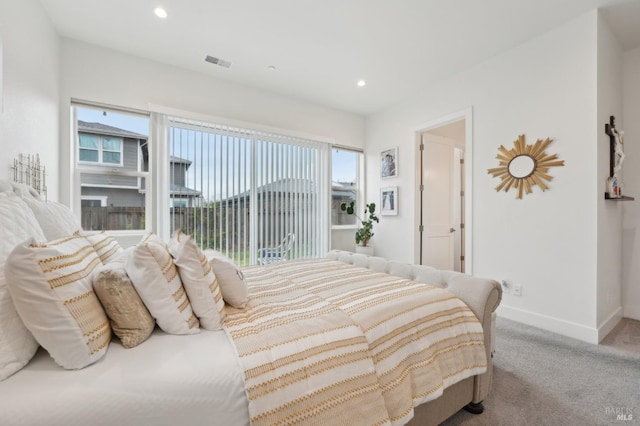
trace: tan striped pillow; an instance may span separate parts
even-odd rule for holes
[[[19,315],[36,339],[50,354],[58,364],[67,369],[78,369],[94,363],[105,355],[111,338],[111,331],[108,319],[92,288],[92,273],[103,265],[92,245],[83,237],[74,235],[42,244],[30,242],[19,244],[9,256],[5,269],[8,287]]]
[[[233,307],[243,309],[245,308],[248,302],[248,286],[245,277],[240,269],[230,258],[219,252],[207,248],[204,253],[207,258],[212,269],[218,280],[224,301]]]
[[[125,263],[125,269],[140,297],[160,328],[167,333],[174,334],[195,334],[199,332],[199,322],[194,314],[177,269],[167,248],[163,241],[151,232],[143,238],[126,258]]]
[[[221,330],[225,315],[224,303],[218,280],[202,250],[195,244],[191,237],[177,229],[169,242],[169,250],[174,259],[184,286],[195,314],[199,318],[201,327],[210,330]]]
[[[117,257],[123,250],[120,245],[114,237],[107,234],[103,231],[95,232],[86,232],[80,231],[79,234],[85,237],[93,246],[101,260],[105,265]]]

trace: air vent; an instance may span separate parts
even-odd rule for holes
[[[205,61],[226,68],[230,68],[231,66],[231,62],[219,58],[213,57],[208,55],[207,57],[206,55]]]

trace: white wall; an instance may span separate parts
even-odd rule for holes
[[[596,113],[597,63],[596,58],[597,12],[593,11],[503,54],[447,79],[398,106],[367,118],[368,201],[377,200],[380,185],[399,185],[399,216],[385,216],[377,228],[375,245],[380,248],[377,255],[405,261],[414,259],[416,181],[414,129],[437,118],[469,107],[473,107],[473,160],[471,165],[473,176],[473,274],[498,279],[507,278],[523,286],[522,297],[504,295],[499,314],[588,341],[596,341],[597,204],[602,187],[597,182],[597,158]],[[546,153],[557,153],[566,166],[551,169],[550,189],[543,193],[536,187],[533,193],[517,201],[514,194],[494,191],[499,181],[487,174],[487,169],[497,165],[496,154],[499,145],[511,146],[519,134],[525,134],[528,144],[549,136],[553,141]],[[377,157],[380,151],[394,145],[400,145],[399,177],[394,180],[380,181]]]
[[[597,136],[597,153],[598,157],[597,178],[597,198],[598,224],[597,247],[598,252],[597,277],[597,325],[600,340],[613,329],[622,316],[622,301],[621,297],[622,283],[621,273],[622,263],[622,202],[604,200],[604,194],[607,188],[606,181],[610,174],[610,138],[604,132],[605,123],[609,123],[610,116],[616,116],[616,128],[624,129],[622,113],[623,61],[622,49],[605,20],[599,15],[597,29],[597,70],[598,74],[597,99],[597,123],[593,130]]]
[[[8,181],[11,177],[10,162],[19,154],[39,154],[42,162],[46,168],[48,190],[48,199],[58,200],[58,178],[59,172],[58,157],[59,113],[58,109],[59,93],[59,39],[38,1],[34,0],[0,0],[0,37],[3,55],[2,62],[3,70],[1,74],[3,87],[0,111],[0,179]]]
[[[624,127],[619,128],[624,131],[625,151],[626,157],[624,165],[624,190],[627,195],[635,197],[635,201],[622,203],[624,211],[622,250],[622,260],[623,300],[624,316],[640,320],[640,76],[640,48],[624,53],[624,72],[623,119]]]
[[[341,145],[364,148],[364,117],[326,108],[268,92],[219,80],[209,76],[68,39],[63,39],[61,47],[61,98],[60,102],[62,130],[60,143],[61,167],[69,171],[69,131],[70,99],[73,98],[145,110],[152,104],[203,114],[326,137]],[[65,201],[69,201],[69,177],[67,173],[62,176],[63,185],[61,192]]]

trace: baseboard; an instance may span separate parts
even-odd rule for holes
[[[625,305],[623,311],[624,315],[622,315],[626,318],[628,318],[640,321],[640,306],[637,306]]]
[[[536,327],[559,334],[594,344],[599,344],[599,330],[595,328],[591,328],[583,325],[532,312],[506,306],[500,305],[497,310],[498,316]]]
[[[598,343],[603,339],[612,331],[615,326],[619,323],[623,316],[623,309],[624,308],[620,307],[614,311],[604,322],[602,322],[598,328]]]

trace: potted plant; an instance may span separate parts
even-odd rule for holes
[[[362,226],[358,228],[355,234],[356,252],[361,252],[372,255],[373,253],[373,247],[367,245],[372,237],[374,236],[373,230],[373,221],[379,223],[379,219],[375,213],[376,206],[375,203],[370,203],[365,206],[364,213],[365,219],[360,218],[355,212],[353,200],[349,204],[345,203],[341,204],[340,208],[348,214],[356,216],[360,221]]]

